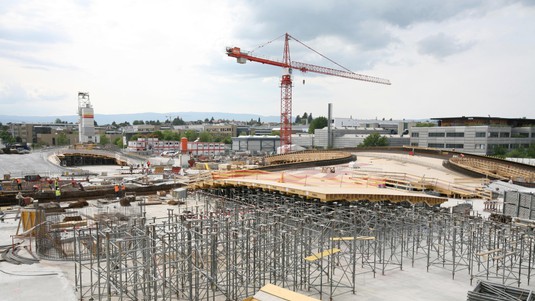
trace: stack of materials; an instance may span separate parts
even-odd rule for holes
[[[527,301],[535,301],[535,293],[530,290],[522,289],[510,286],[507,286],[489,282],[480,281],[473,291],[469,291],[467,301],[506,301],[510,300]]]

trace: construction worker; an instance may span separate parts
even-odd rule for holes
[[[56,177],[54,181],[54,189],[57,190],[59,189],[59,178]]]
[[[121,193],[122,197],[125,197],[126,193],[126,187],[124,183],[122,183],[121,186]]]
[[[17,190],[22,190],[22,180],[19,178],[16,179],[17,186]]]
[[[118,199],[120,196],[120,192],[119,185],[117,184],[115,184],[114,189],[115,194]]]
[[[19,191],[17,195],[16,194],[16,199],[17,199],[19,204],[21,207],[24,206],[24,198],[21,192]]]
[[[59,202],[61,195],[61,190],[58,188],[55,190],[56,202]]]

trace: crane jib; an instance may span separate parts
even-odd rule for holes
[[[244,64],[247,60],[264,64],[281,67],[288,69],[288,73],[282,76],[281,81],[281,116],[280,145],[283,152],[291,149],[291,140],[292,126],[291,122],[292,108],[292,91],[291,78],[290,74],[292,69],[300,70],[302,72],[311,72],[357,80],[388,85],[391,84],[389,80],[372,76],[357,74],[342,66],[311,48],[286,33],[284,36],[285,38],[283,57],[282,61],[263,58],[252,55],[252,52],[242,52],[239,47],[227,47],[226,52],[228,56],[236,58],[238,63]],[[294,40],[320,55],[336,65],[344,69],[342,70],[293,61],[290,60],[290,53],[289,42],[290,38]]]

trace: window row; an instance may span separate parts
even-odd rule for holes
[[[428,135],[428,137],[464,137],[464,132],[429,132]]]
[[[428,147],[433,148],[446,148],[451,149],[462,149],[464,148],[464,144],[452,144],[434,143],[428,143]]]

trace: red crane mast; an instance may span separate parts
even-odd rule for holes
[[[254,56],[247,52],[242,52],[239,47],[226,47],[227,56],[236,58],[238,63],[244,64],[249,61],[281,67],[286,69],[281,79],[281,89],[280,142],[281,150],[286,151],[288,147],[291,147],[292,121],[292,81],[291,74],[294,69],[304,72],[310,72],[341,77],[350,79],[382,84],[390,85],[390,81],[386,79],[365,75],[355,73],[348,70],[341,70],[304,63],[291,61],[290,56],[289,42],[290,38],[301,43],[286,32],[285,39],[283,57],[282,61],[280,61]]]

